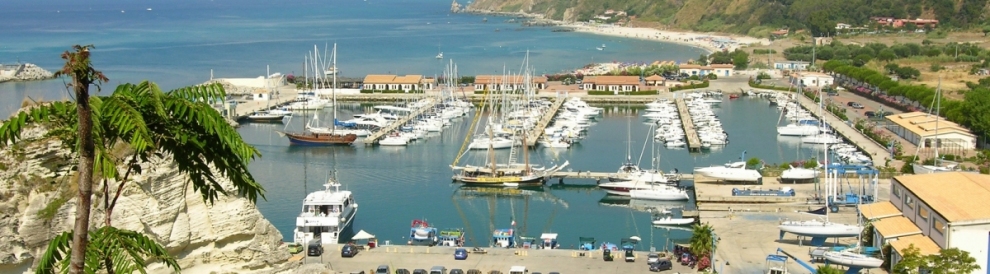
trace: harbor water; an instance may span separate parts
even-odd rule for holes
[[[704,50],[677,44],[568,32],[553,32],[551,27],[522,27],[519,22],[505,22],[512,18],[484,16],[450,13],[450,0],[349,1],[320,1],[298,0],[272,2],[263,0],[91,1],[50,0],[5,2],[0,12],[5,24],[0,30],[0,63],[29,62],[51,71],[61,68],[64,63],[58,56],[73,45],[94,45],[93,65],[111,79],[102,89],[110,91],[119,84],[151,80],[166,90],[207,82],[211,77],[250,78],[266,75],[266,66],[273,73],[303,75],[304,56],[318,45],[321,49],[336,42],[339,55],[337,59],[340,76],[361,78],[369,74],[384,74],[440,76],[447,61],[455,61],[461,75],[502,74],[504,70],[518,72],[527,51],[536,75],[576,69],[591,63],[612,62],[652,62],[657,60],[684,61],[697,58]],[[14,112],[26,96],[37,100],[69,99],[62,79],[37,82],[0,83],[0,115]],[[603,44],[608,46],[604,51],[595,50]],[[435,59],[443,51],[444,60]]]
[[[547,232],[558,233],[562,247],[577,246],[579,237],[595,237],[599,243],[606,241],[617,243],[623,237],[637,236],[644,240],[638,247],[644,250],[652,246],[661,249],[670,242],[684,243],[691,237],[687,230],[658,228],[652,232],[650,207],[691,207],[692,202],[650,202],[609,196],[594,186],[596,181],[585,179],[566,179],[563,186],[555,179],[548,182],[550,186],[533,189],[474,188],[452,183],[450,165],[460,149],[471,123],[470,116],[453,120],[453,125],[405,147],[369,146],[360,143],[344,147],[290,147],[286,139],[278,136],[276,130],[299,130],[310,114],[296,116],[290,124],[243,124],[239,131],[249,143],[258,147],[264,157],[252,163],[251,170],[267,189],[267,201],[258,203],[262,212],[290,241],[295,219],[306,193],[320,189],[334,170],[339,182],[355,193],[359,208],[353,231],[364,230],[394,244],[404,244],[408,240],[410,223],[415,219],[425,219],[437,228],[465,228],[469,246],[489,246],[492,229],[510,228],[514,219],[517,235],[535,237]],[[777,143],[775,125],[780,112],[762,99],[745,97],[733,100],[725,99],[715,111],[729,135],[730,143],[706,153],[690,153],[685,149],[658,148],[660,168],[666,171],[674,169],[689,173],[694,167],[738,161],[742,151],[747,151],[746,158],[757,157],[769,164],[793,161],[797,155],[812,157],[815,150]],[[651,126],[640,117],[645,105],[610,105],[597,123],[589,128],[586,139],[566,150],[538,148],[529,154],[533,164],[551,165],[569,161],[571,171],[615,172],[629,155],[644,168],[651,166],[650,143],[646,141]],[[339,107],[339,117],[370,111],[370,105],[353,103]],[[486,157],[484,151],[470,151],[461,161],[469,161]],[[329,120],[331,113],[327,110],[320,114],[322,120]],[[497,156],[507,155],[507,149]]]

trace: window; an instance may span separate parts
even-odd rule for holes
[[[926,221],[928,221],[930,212],[929,211],[926,207],[922,206],[919,206],[918,216],[922,219]]]
[[[905,200],[905,205],[910,208],[914,209],[914,201],[913,197],[909,196],[907,196]]]
[[[901,198],[901,193],[900,188],[896,187],[892,188],[892,194],[898,198]]]
[[[934,224],[934,229],[940,233],[938,234],[944,234],[946,226],[946,224],[941,220],[937,218],[936,217]]]

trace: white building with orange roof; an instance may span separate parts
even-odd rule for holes
[[[990,258],[990,208],[986,202],[990,200],[990,175],[961,172],[946,172],[929,174],[896,176],[892,179],[890,201],[866,205],[861,205],[859,209],[865,219],[872,221],[874,228],[874,247],[880,247],[884,244],[890,244],[893,248],[891,265],[895,265],[901,258],[901,251],[911,245],[920,250],[921,255],[936,254],[942,249],[955,248],[969,253],[981,268],[973,273],[987,273]]]
[[[631,92],[640,91],[640,85],[642,84],[639,76],[585,76],[582,81],[582,86],[584,90],[591,91],[611,91],[617,94],[621,92]]]
[[[366,75],[362,84],[362,89],[367,90],[383,91],[388,90],[401,90],[406,92],[422,90],[433,89],[434,80],[425,78],[421,75],[406,75],[402,76],[396,75]]]
[[[939,116],[922,112],[913,112],[891,115],[885,117],[890,123],[889,129],[899,136],[920,148],[934,148],[937,143],[939,147],[945,147],[967,149],[975,149],[977,140],[977,136],[964,127],[956,123],[946,120]]]
[[[489,91],[510,91],[521,90],[526,87],[526,77],[520,76],[484,75],[476,75],[474,82],[475,91],[483,91],[487,89]],[[547,77],[539,76],[530,77],[531,81],[530,86],[538,90],[542,90],[547,88]]]
[[[691,76],[696,75],[700,77],[709,75],[710,74],[714,74],[719,77],[723,77],[732,75],[734,71],[734,65],[730,64],[712,64],[708,66],[704,66],[693,64],[684,64],[678,66],[680,72]]]

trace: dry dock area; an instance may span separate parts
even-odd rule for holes
[[[603,261],[601,251],[583,251],[568,249],[541,250],[529,249],[483,248],[488,252],[484,254],[470,252],[473,248],[466,248],[470,253],[466,260],[454,260],[454,247],[395,246],[384,246],[359,252],[354,258],[341,258],[339,250],[342,245],[327,245],[323,255],[319,257],[303,257],[304,264],[301,269],[330,269],[332,273],[352,273],[359,271],[374,273],[375,268],[380,265],[389,265],[393,273],[397,269],[406,269],[411,272],[416,269],[428,270],[434,266],[443,266],[449,269],[461,269],[466,272],[470,269],[476,269],[486,273],[496,270],[506,274],[511,266],[525,266],[530,273],[537,272],[545,273],[556,272],[567,274],[580,273],[649,273],[646,261],[647,251],[636,251],[636,262],[623,262],[621,252],[614,253],[616,261]],[[694,273],[693,269],[674,263],[674,270],[664,271],[664,273]],[[314,271],[306,273],[320,273]]]
[[[274,96],[271,100],[256,100],[238,101],[235,115],[232,119],[237,120],[250,114],[257,111],[275,108],[275,107],[295,100],[298,94],[294,87],[290,88],[288,85],[277,89],[279,94]]]

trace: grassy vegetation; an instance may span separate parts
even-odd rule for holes
[[[671,92],[682,90],[693,89],[701,88],[705,88],[709,87],[710,82],[707,80],[704,81],[699,83],[695,83],[687,85],[681,85],[669,88]]]

